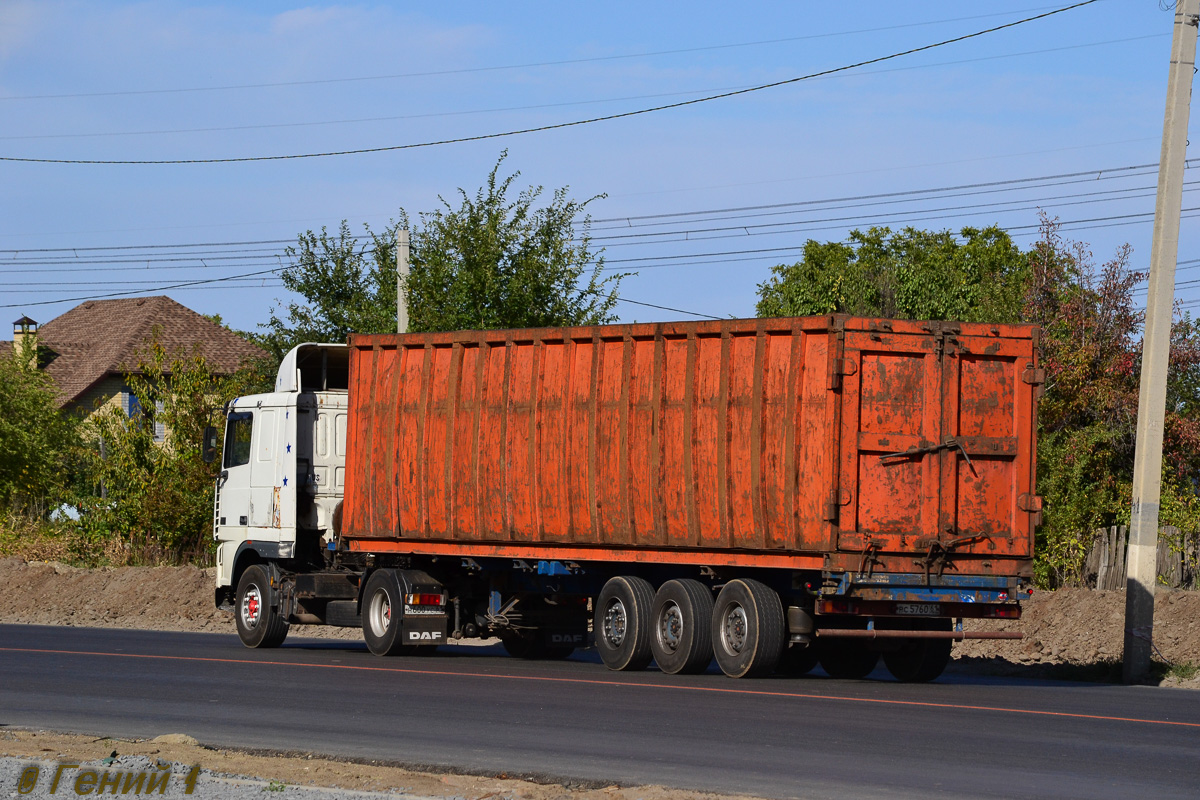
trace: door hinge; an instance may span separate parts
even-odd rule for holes
[[[830,494],[825,505],[824,519],[827,521],[833,521],[838,518],[839,510],[841,506],[849,505],[852,498],[851,492],[843,489],[842,491]]]
[[[839,391],[842,387],[842,376],[854,375],[857,371],[857,366],[854,360],[850,358],[834,358],[832,361],[832,368],[830,374],[827,388]]]

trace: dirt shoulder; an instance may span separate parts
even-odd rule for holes
[[[27,562],[18,557],[0,559],[0,623],[46,624],[193,631],[232,632],[232,616],[215,609],[213,601],[214,570],[180,567],[82,569],[55,563]],[[955,644],[952,670],[1044,677],[1103,679],[1121,657],[1123,642],[1124,592],[1064,589],[1052,592],[1036,592],[1025,604],[1020,621],[968,621],[968,629],[1018,630],[1025,634],[1023,640],[973,640]],[[1200,665],[1200,591],[1159,590],[1156,597],[1154,641],[1163,662]],[[293,635],[360,639],[359,630],[293,625]],[[1169,677],[1164,684],[1200,688],[1200,675],[1185,681]]]
[[[83,764],[124,756],[144,756],[152,760],[194,766],[218,775],[247,776],[272,785],[272,790],[282,790],[284,786],[316,786],[433,798],[492,798],[510,800],[743,800],[742,796],[719,795],[672,789],[660,786],[634,786],[567,784],[527,779],[523,776],[480,776],[423,772],[380,763],[330,759],[305,753],[268,754],[206,747],[184,734],[170,734],[147,740],[105,738],[40,731],[4,730],[0,732],[0,755],[31,761]]]

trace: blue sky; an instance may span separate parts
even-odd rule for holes
[[[567,186],[576,199],[606,193],[589,207],[609,266],[632,272],[620,290],[627,299],[715,316],[753,316],[757,288],[774,264],[792,261],[806,239],[841,240],[850,228],[879,224],[944,229],[1001,224],[1024,246],[1036,235],[1038,207],[1067,222],[1066,234],[1089,243],[1099,261],[1128,241],[1138,268],[1149,259],[1155,169],[1119,170],[1158,162],[1173,15],[1154,0],[1104,1],[996,33],[827,77],[653,114],[500,139],[351,156],[226,164],[85,165],[0,162],[0,307],[45,322],[87,297],[134,290],[167,295],[243,329],[254,329],[285,294],[271,275],[163,291],[165,285],[269,271],[299,232],[341,223],[382,228],[402,207],[414,215],[481,183],[504,147],[520,185]],[[1028,0],[974,4],[941,2],[761,3],[735,11],[727,4],[388,3],[332,5],[6,1],[0,4],[0,156],[92,160],[170,160],[282,155],[392,146],[556,124],[791,78],[938,42],[1065,6]],[[1179,298],[1200,299],[1200,236],[1185,210],[1180,249]],[[616,309],[624,322],[689,318],[683,313],[624,303]],[[1070,174],[1083,175],[915,195],[911,192]],[[1183,208],[1200,206],[1200,195],[1187,191]]]

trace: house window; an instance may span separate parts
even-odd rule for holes
[[[126,413],[129,418],[140,421],[144,425],[152,425],[154,442],[161,443],[165,441],[165,423],[161,421],[164,405],[162,400],[155,400],[155,409],[153,413],[147,412],[136,395],[130,389],[125,392],[126,398]]]
[[[228,418],[225,438],[223,468],[229,468],[236,467],[249,463],[251,451],[251,438],[253,419],[253,414],[249,412],[231,413]]]

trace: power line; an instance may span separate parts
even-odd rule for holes
[[[918,189],[761,205],[742,206],[595,219],[593,223],[625,222],[627,225],[596,228],[592,231],[618,230],[662,224],[671,224],[680,219],[745,212],[811,208],[817,210],[855,201],[879,200],[881,204],[892,202],[914,202],[921,199],[941,199],[948,196],[964,196],[1083,183],[1139,176],[1157,168],[1157,164],[1150,163],[1003,180]],[[78,253],[118,253],[122,251],[205,250],[198,253],[189,253],[198,259],[212,253],[278,252],[274,250],[255,250],[247,249],[260,245],[295,245],[297,240],[292,238],[161,244],[135,244],[111,246],[76,246],[45,248],[0,248],[0,265],[61,262],[66,263],[99,263],[91,259],[78,259]],[[160,257],[136,255],[113,263],[145,263],[155,261]],[[351,234],[348,238],[355,241],[364,241],[372,238],[366,234]],[[40,256],[44,261],[31,261],[25,254]],[[1063,197],[1088,196],[1099,193],[1082,193]],[[243,249],[218,251],[214,248],[236,248]],[[1142,187],[1110,191],[1133,191]],[[747,217],[764,216],[769,214],[751,214]]]
[[[184,288],[207,284],[221,283],[240,278],[247,278],[258,275],[274,274],[282,270],[274,269],[248,273],[242,275],[182,282],[170,285],[156,287],[152,289],[143,289],[124,291],[47,301],[37,301],[25,303],[19,303],[1,304],[0,308],[12,308],[37,306],[111,298]]]
[[[961,190],[1025,184],[1069,178],[1079,178],[1095,175],[1095,180],[1134,176],[1118,174],[1157,169],[1158,163],[1150,163],[1023,178],[955,185],[934,188],[848,196],[820,200],[798,201],[783,203],[710,209],[695,211],[664,213],[596,219],[592,221],[598,223],[660,219],[664,218],[756,210],[766,210],[797,206],[887,198]],[[1196,161],[1200,159],[1192,159],[1189,163]]]
[[[85,164],[102,165],[154,165],[232,163],[287,160],[386,152],[500,138],[567,128],[626,118],[744,95],[837,73],[918,53],[976,38],[1093,4],[1099,0],[1082,0],[1076,3],[1047,12],[960,36],[886,55],[805,75],[750,87],[662,105],[585,119],[508,131],[417,143],[316,153],[200,159],[131,160],[55,159],[0,156],[0,161],[29,163]]]
[[[105,267],[127,271],[146,269],[220,269],[204,262],[234,261],[240,264],[280,261],[284,254],[269,251],[261,255],[235,255],[200,258],[188,255],[180,257],[160,257],[132,256],[128,258],[76,259],[67,258],[51,260],[11,259],[0,261],[0,274],[93,272]],[[988,211],[978,211],[928,215],[929,211],[946,209],[927,209],[882,214],[795,221],[781,224],[800,226],[793,229],[752,234],[756,236],[813,233],[818,231],[844,228],[847,221],[862,220],[877,220],[882,216],[908,215],[905,224],[992,213]],[[731,250],[718,252],[644,256],[633,258],[605,259],[606,264],[626,264],[747,254],[786,253],[803,250],[804,244],[780,247]],[[1149,222],[1154,212],[1130,213],[1063,221],[1059,222],[1065,229],[1076,230]],[[691,240],[672,239],[641,244],[677,244],[688,241],[707,241],[726,238],[745,238],[722,235],[703,237]],[[997,227],[1011,234],[1039,229],[1040,224]],[[995,213],[1012,213],[1039,207],[1034,205],[1018,209],[1001,209]],[[25,267],[40,265],[40,269],[3,269],[9,265]],[[649,235],[665,236],[688,232],[667,231]],[[659,265],[645,265],[641,268],[673,265],[664,263]],[[1185,212],[1200,211],[1200,207],[1184,209]],[[130,265],[126,267],[114,267],[121,264]],[[700,232],[718,229],[699,229]],[[823,223],[838,222],[833,225]]]
[[[0,136],[0,141],[16,141],[64,139],[106,138],[134,136],[169,135],[301,128],[465,116],[601,104],[729,91],[749,87],[737,86],[674,91],[616,97],[543,103],[525,105],[344,119],[265,123],[247,125],[203,127],[199,128],[93,132],[83,133],[35,134]],[[859,75],[872,75],[959,65],[1008,58],[1012,58],[1159,38],[1171,35],[1166,32],[1146,35],[995,55],[860,72]]]
[[[221,244],[193,244],[92,248],[46,248],[35,250],[4,250],[0,253],[12,253],[12,258],[0,259],[0,271],[15,273],[22,270],[3,270],[6,265],[31,266],[128,264],[129,266],[199,261],[207,268],[209,261],[246,261],[281,258],[285,255],[276,248],[245,248],[218,250],[212,248],[223,246],[231,247],[243,243],[233,242]],[[808,225],[831,221],[876,220],[886,217],[921,215],[944,211],[957,211],[964,215],[977,215],[988,211],[967,212],[972,209],[993,209],[997,214],[1012,213],[1037,208],[1050,201],[1076,200],[1057,204],[1063,206],[1137,199],[1133,192],[1154,190],[1152,186],[1132,187],[976,204],[861,214],[838,218],[795,220],[783,222],[744,224],[720,227],[696,228],[591,236],[591,241],[608,247],[644,243],[675,243],[673,239],[656,242],[622,241],[729,231],[745,231],[747,235],[766,235],[777,232],[749,233],[765,228]],[[731,216],[700,217],[697,221],[721,221],[731,219],[751,219],[801,213],[809,211],[866,208],[895,204],[1003,192],[1024,186],[923,197],[892,197],[886,200],[853,204],[838,204],[837,200],[804,202],[799,204],[784,204],[790,209]],[[153,247],[157,252],[125,255],[112,251],[131,250],[136,248],[144,250]],[[295,240],[269,240],[244,244],[276,243],[293,245]],[[78,252],[107,252],[99,257],[79,258]],[[370,235],[351,235],[351,240],[370,241]],[[631,228],[653,227],[671,222],[652,222]],[[164,248],[179,248],[171,255],[159,255]],[[1021,203],[1035,203],[1021,208],[1001,208]],[[599,230],[630,230],[622,225]],[[939,218],[925,216],[908,222],[915,222]],[[20,257],[26,252],[36,254],[36,258]],[[1186,182],[1188,186],[1200,185],[1200,180]],[[1076,198],[1101,198],[1082,201]],[[728,238],[709,236],[702,239]],[[915,195],[929,190],[916,190]],[[178,252],[186,248],[192,252]]]
[[[815,223],[838,222],[851,224],[856,220],[877,220],[886,223],[889,218],[908,217],[914,218],[893,220],[899,223],[923,222],[942,219],[997,214],[1008,214],[1039,209],[1044,200],[1065,199],[1076,197],[1089,197],[1088,192],[1081,195],[1068,195],[1064,198],[1026,199],[979,204],[856,214],[846,216],[764,223],[741,224],[716,227],[636,233],[610,236],[592,237],[592,242],[605,243],[605,247],[629,246],[633,245],[678,243],[681,239],[666,239],[650,242],[644,240],[653,237],[686,236],[711,233],[724,235],[702,236],[699,240],[771,235],[801,232],[807,228],[796,230],[767,230],[763,229],[810,225]],[[1095,204],[1153,196],[1152,192],[1148,195],[1084,199],[1058,203],[1057,207]],[[1000,208],[1000,206],[1011,206],[1020,203],[1035,203],[1014,208]],[[928,215],[945,211],[956,212],[951,214]],[[730,234],[731,231],[743,231],[743,234]],[[638,240],[634,241],[617,241],[613,240]],[[1195,187],[1187,191],[1196,191]]]
[[[676,308],[633,300],[618,296],[618,302],[630,303],[636,305],[654,308],[673,312],[686,314],[691,316],[702,317],[715,320],[722,320],[728,317],[719,317],[703,313],[688,311]]]
[[[152,95],[223,91],[361,82],[454,75],[600,62],[758,46],[918,27],[987,18],[1047,9],[1054,6],[1040,6],[1033,8],[914,23],[908,23],[872,28],[754,41],[645,52],[560,60],[444,70],[366,76],[199,87],[33,95],[0,97],[0,101]]]

